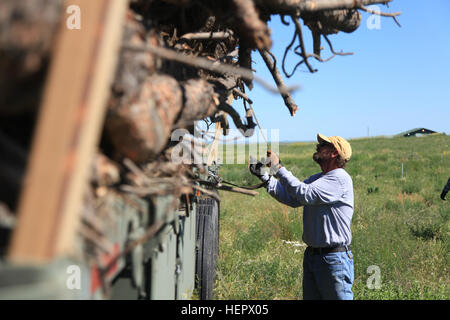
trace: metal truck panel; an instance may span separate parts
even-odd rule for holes
[[[153,300],[170,300],[175,299],[175,281],[177,238],[172,226],[168,225],[162,232],[164,241],[161,244],[160,248],[154,251],[151,262],[151,291],[150,298]]]
[[[68,299],[72,300],[79,299],[89,299],[91,296],[89,290],[90,273],[88,267],[78,261],[67,259],[59,259],[49,264],[39,265],[30,265],[2,264],[0,268],[0,300],[27,300],[36,299],[41,300]]]
[[[179,273],[177,279],[177,299],[188,299],[191,297],[195,284],[195,273],[196,227],[196,215],[195,202],[188,218],[185,216],[180,219],[181,227],[181,231],[178,243],[178,249],[179,253],[178,257]]]

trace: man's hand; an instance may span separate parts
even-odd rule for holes
[[[251,173],[252,174],[256,176],[260,179],[262,178],[263,174],[263,170],[264,165],[261,161],[257,161],[252,157],[250,157],[250,160],[249,169]]]
[[[282,163],[278,155],[275,153],[268,150],[267,152],[267,156],[266,163],[267,167],[270,167],[271,172],[275,172],[282,167]]]

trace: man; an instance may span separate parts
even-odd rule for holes
[[[303,299],[353,299],[352,285],[354,280],[354,271],[353,258],[350,248],[352,236],[350,227],[353,213],[354,201],[352,179],[344,169],[351,156],[352,151],[349,143],[341,137],[336,136],[328,137],[318,133],[317,137],[318,143],[313,158],[321,167],[322,172],[314,175],[302,182],[292,175],[281,163],[277,155],[272,153],[266,161],[275,177],[261,173],[261,163],[250,165],[250,171],[266,183],[267,191],[277,200],[292,207],[303,206],[303,223],[304,227],[303,240],[308,246],[304,253],[303,268]]]

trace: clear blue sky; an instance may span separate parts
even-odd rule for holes
[[[314,59],[310,59],[313,66],[320,71],[310,75],[305,66],[300,67],[294,76],[285,80],[287,85],[300,85],[301,89],[292,95],[299,108],[295,116],[291,117],[280,96],[272,94],[256,83],[252,91],[247,92],[254,103],[253,107],[262,126],[267,129],[279,129],[280,141],[314,141],[317,131],[326,135],[338,135],[348,138],[365,137],[368,133],[368,127],[370,136],[391,135],[417,127],[425,127],[436,131],[450,133],[450,18],[450,0],[394,0],[388,7],[380,5],[383,12],[402,12],[398,19],[402,27],[398,27],[392,18],[381,17],[381,29],[369,29],[366,24],[370,14],[363,13],[361,25],[354,33],[341,33],[329,36],[335,51],[355,52],[353,56],[338,56],[326,63],[320,63]],[[273,45],[272,50],[277,58],[280,71],[284,49],[292,39],[294,27],[292,23],[288,26],[281,24],[279,16],[273,16],[269,26],[272,32]],[[252,56],[257,75],[273,84],[273,79],[256,51]],[[309,28],[303,27],[308,52],[312,52],[312,41]],[[287,65],[289,71],[296,63],[297,56],[291,52]],[[241,99],[232,104],[244,116]],[[327,57],[330,51],[324,50],[322,56]],[[327,49],[326,41],[321,44]]]

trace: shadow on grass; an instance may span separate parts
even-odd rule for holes
[[[444,239],[442,235],[442,228],[440,223],[433,223],[435,224],[409,226],[410,231],[412,235],[423,240],[431,240],[435,239],[438,240],[443,241]]]

